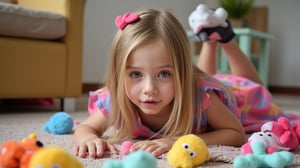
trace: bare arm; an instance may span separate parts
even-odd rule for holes
[[[207,114],[208,122],[214,131],[213,131],[199,135],[204,140],[207,145],[217,144],[233,146],[240,146],[245,143],[246,138],[244,130],[240,122],[230,110],[225,106],[214,92],[210,92],[210,97],[212,101],[212,103],[208,109]]]
[[[115,153],[117,152],[116,148],[112,145],[101,139],[101,137],[105,130],[107,125],[107,123],[106,119],[100,111],[96,111],[93,115],[90,116],[77,127],[74,133],[74,137],[76,145],[75,150],[75,155],[82,157],[86,157],[88,155],[93,158],[97,157],[101,157],[104,155],[104,151],[107,150],[111,151],[111,152]]]

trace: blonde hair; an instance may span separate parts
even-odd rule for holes
[[[108,126],[115,126],[118,130],[117,134],[113,137],[115,142],[132,135],[136,118],[135,106],[128,98],[125,91],[125,78],[126,64],[131,52],[143,44],[152,42],[156,40],[160,40],[164,43],[171,54],[172,61],[175,71],[174,79],[175,87],[175,93],[172,110],[169,119],[163,127],[157,133],[167,137],[185,134],[192,132],[194,115],[195,110],[198,111],[198,118],[200,119],[200,106],[199,103],[197,109],[194,109],[195,99],[199,102],[202,102],[197,99],[201,96],[195,96],[195,94],[201,95],[201,93],[195,93],[196,75],[206,75],[201,70],[197,70],[193,64],[192,55],[188,37],[187,36],[184,28],[172,13],[166,10],[152,9],[147,9],[139,12],[139,21],[129,24],[122,30],[118,30],[113,41],[111,56],[108,72],[109,72],[108,77],[107,86],[110,93],[111,109],[108,120]]]

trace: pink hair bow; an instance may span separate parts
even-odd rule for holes
[[[115,25],[121,30],[123,30],[127,25],[136,21],[140,18],[139,17],[137,13],[126,13],[122,16],[117,16],[115,20]]]

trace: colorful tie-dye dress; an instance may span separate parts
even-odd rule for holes
[[[263,86],[245,78],[233,75],[227,74],[216,74],[215,77],[230,88],[233,92],[236,99],[237,106],[239,107],[240,111],[238,115],[241,122],[246,132],[246,133],[250,133],[260,131],[261,126],[265,123],[269,121],[277,121],[279,117],[283,116],[289,119],[293,125],[296,123],[300,123],[300,113],[298,115],[286,113],[274,103],[271,93]]]
[[[210,78],[206,77],[205,78],[199,77],[197,88],[200,96],[201,103],[194,105],[197,106],[200,104],[201,114],[201,119],[197,119],[196,110],[195,111],[194,126],[193,133],[197,134],[208,131],[210,130],[206,115],[207,109],[211,104],[208,92],[213,91],[218,95],[221,100],[237,117],[241,122],[246,132],[249,133],[259,131],[262,125],[268,121],[277,121],[278,117],[284,116],[289,119],[293,125],[295,122],[300,123],[300,115],[282,113],[284,112],[273,102],[272,97],[269,91],[261,85],[244,78],[227,74],[216,74],[214,77],[226,85],[233,91],[234,96],[233,100],[220,85],[220,84]],[[96,111],[102,112],[105,117],[107,117],[111,108],[109,92],[106,87],[98,90],[90,92],[88,107],[90,115]],[[137,112],[136,117],[135,129],[132,138],[137,138],[141,137],[145,138],[154,136],[157,133],[142,123],[142,122]],[[195,128],[199,122],[201,120],[200,130]]]

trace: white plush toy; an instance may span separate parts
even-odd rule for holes
[[[198,34],[201,30],[203,28],[209,27],[213,27],[220,26],[225,27],[228,25],[226,21],[228,15],[226,11],[222,8],[221,7],[216,9],[215,11],[210,10],[207,6],[203,4],[199,4],[195,10],[190,14],[189,19],[189,25],[192,30],[193,30],[194,34]]]

